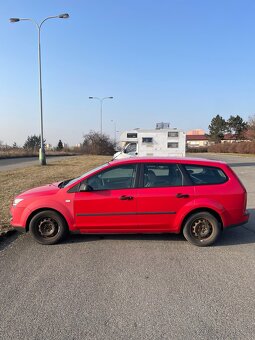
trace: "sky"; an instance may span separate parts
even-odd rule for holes
[[[254,22],[255,2],[246,0],[95,0],[36,0],[0,0],[0,141],[11,145],[15,142],[22,147],[28,135],[40,135],[40,118],[38,84],[37,35],[36,26],[28,21],[9,23],[9,17],[31,18],[39,22],[48,16],[69,13],[70,19],[52,19],[45,22],[41,32],[43,99],[44,136],[47,142],[55,146],[59,140],[70,145],[74,145],[81,142],[84,134],[92,130],[100,132],[100,103],[96,100],[88,100],[89,96],[106,97],[111,96],[115,98],[103,101],[103,132],[113,138],[115,125],[117,133],[134,128],[154,128],[157,122],[169,122],[171,127],[187,130],[200,128],[207,131],[212,118],[218,114],[227,119],[232,115],[240,115],[245,121],[255,113],[255,27]]]

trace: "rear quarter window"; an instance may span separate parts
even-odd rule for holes
[[[215,167],[196,165],[183,165],[186,170],[192,182],[197,185],[219,184],[225,183],[228,179],[228,178],[222,169]]]

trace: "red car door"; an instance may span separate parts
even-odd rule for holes
[[[137,172],[135,164],[129,164],[127,165],[113,167],[103,171],[85,180],[91,191],[79,192],[75,193],[74,206],[74,211],[76,224],[76,228],[84,232],[127,232],[137,227],[137,209],[136,190],[134,187]]]
[[[164,164],[160,163],[156,164],[149,163],[144,165],[143,176],[143,187],[137,189],[137,213],[138,223],[141,231],[146,232],[177,232],[179,227],[175,222],[177,215],[188,205],[193,204],[194,198],[194,186],[183,185],[183,178],[181,172],[176,164]]]

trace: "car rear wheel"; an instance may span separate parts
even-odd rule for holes
[[[221,233],[221,229],[219,221],[209,212],[199,212],[190,216],[187,220],[184,226],[183,230],[183,234],[187,241],[197,246],[202,246],[200,247],[212,245],[218,238]]]
[[[31,220],[29,224],[29,230],[34,239],[39,243],[47,245],[55,244],[64,238],[67,234],[68,229],[65,220],[56,212],[50,210],[46,210],[40,212],[34,216]]]

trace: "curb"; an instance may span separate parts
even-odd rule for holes
[[[14,229],[11,229],[7,230],[3,230],[1,231],[0,229],[0,238],[7,237],[8,237],[14,234],[15,232],[16,234],[16,230]]]

